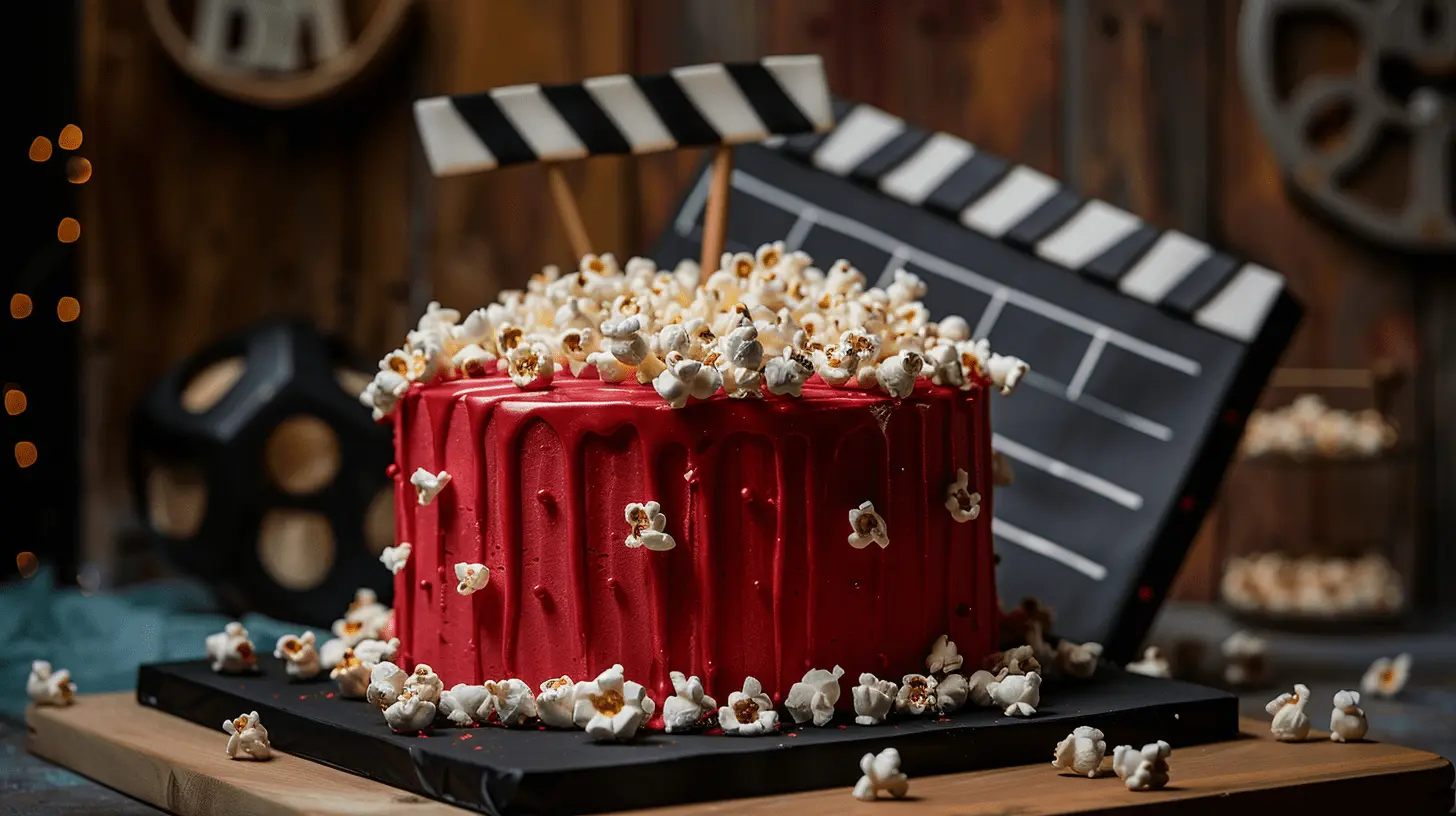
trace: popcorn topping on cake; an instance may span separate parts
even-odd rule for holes
[[[969,477],[965,469],[958,469],[956,479],[947,489],[947,497],[945,505],[956,522],[965,522],[973,520],[979,516],[981,497],[979,493],[970,492],[968,483]]]
[[[875,510],[872,502],[867,501],[849,511],[849,522],[852,530],[848,537],[848,544],[857,549],[863,549],[871,543],[878,544],[882,549],[889,546],[889,540],[887,526],[884,520]]]
[[[1029,370],[1021,359],[993,354],[985,340],[972,341],[968,322],[952,315],[935,324],[922,300],[927,290],[921,278],[900,268],[887,288],[867,287],[867,276],[842,259],[823,272],[808,257],[777,242],[760,246],[756,253],[724,254],[719,270],[704,281],[696,264],[686,260],[669,273],[646,258],[632,258],[622,269],[611,254],[583,256],[575,274],[563,276],[557,267],[546,267],[521,290],[503,292],[496,303],[465,315],[432,302],[403,347],[387,354],[360,398],[378,420],[391,414],[412,383],[504,373],[521,389],[547,389],[557,371],[580,378],[590,367],[603,382],[650,384],[674,408],[721,393],[733,398],[800,397],[802,384],[816,374],[831,387],[879,390],[897,399],[909,396],[922,378],[940,387],[966,388],[986,379],[1008,395]]]
[[[661,512],[660,504],[654,500],[646,503],[631,503],[626,506],[625,516],[630,532],[624,543],[630,548],[644,547],[654,551],[666,551],[674,548],[676,543],[672,536],[665,532],[666,518]]]

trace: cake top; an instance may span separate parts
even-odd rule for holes
[[[651,387],[674,408],[723,394],[730,398],[806,397],[802,386],[815,377],[831,388],[875,389],[898,399],[909,395],[920,378],[942,387],[966,389],[987,381],[1008,395],[1029,369],[1022,359],[993,353],[985,339],[972,339],[969,323],[957,315],[934,322],[921,300],[927,288],[918,276],[899,268],[887,288],[869,287],[865,275],[844,259],[821,271],[808,255],[774,241],[753,253],[723,253],[719,270],[703,278],[698,264],[687,259],[668,272],[647,258],[633,257],[622,268],[611,254],[584,256],[573,274],[548,265],[523,290],[502,291],[497,302],[467,314],[432,303],[402,347],[387,354],[360,399],[380,419],[390,414],[411,385],[452,379],[503,376],[523,390],[548,388],[559,373],[583,378],[589,369],[601,381]]]

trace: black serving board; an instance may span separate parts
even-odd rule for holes
[[[1104,665],[1093,680],[1043,684],[1043,705],[1033,719],[1008,718],[993,710],[968,709],[946,718],[897,718],[879,726],[861,727],[844,714],[832,725],[749,738],[704,734],[674,735],[644,731],[630,744],[597,744],[580,732],[491,727],[440,727],[424,736],[393,734],[378,709],[363,701],[341,699],[332,681],[291,682],[281,670],[252,676],[215,675],[203,660],[141,666],[137,694],[140,703],[219,731],[218,752],[224,749],[223,721],[256,709],[276,749],[431,798],[489,814],[584,814],[841,787],[847,790],[858,780],[860,756],[892,747],[900,750],[903,771],[913,777],[1050,761],[1055,745],[1076,726],[1089,725],[1103,729],[1109,744],[1143,744],[1163,738],[1175,747],[1232,739],[1238,732],[1236,696],[1179,681],[1145,678]]]

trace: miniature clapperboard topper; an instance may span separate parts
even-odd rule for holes
[[[1277,272],[1232,257],[1180,232],[1159,230],[1112,204],[1082,198],[1042,173],[986,153],[950,134],[925,132],[877,108],[830,98],[818,56],[797,56],[680,68],[660,76],[609,76],[561,86],[526,85],[419,101],[414,109],[426,156],[435,175],[454,175],[525,162],[544,162],[555,203],[577,255],[594,251],[557,163],[597,154],[637,154],[694,146],[717,146],[651,256],[665,268],[697,253],[705,275],[715,270],[722,250],[746,251],[779,237],[824,263],[847,258],[883,288],[902,267],[927,281],[933,317],[961,314],[991,346],[1013,348],[1033,365],[1014,409],[996,408],[994,448],[1017,465],[1016,486],[995,496],[993,529],[1002,560],[997,580],[1005,603],[1034,595],[1056,610],[1058,635],[1105,644],[1108,657],[1123,663],[1135,653],[1203,518],[1257,396],[1298,322],[1300,310]]]

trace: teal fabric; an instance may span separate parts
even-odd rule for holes
[[[45,659],[57,668],[69,668],[80,693],[127,690],[135,688],[137,667],[144,663],[204,657],[206,636],[221,630],[230,619],[218,612],[211,593],[199,583],[181,580],[146,584],[110,593],[85,593],[75,588],[56,588],[51,572],[43,570],[26,580],[0,586],[0,688],[10,693],[0,694],[0,716],[21,717],[27,700],[24,690],[32,660]],[[258,651],[269,659],[277,638],[286,633],[303,631],[303,627],[255,614],[242,619]]]

